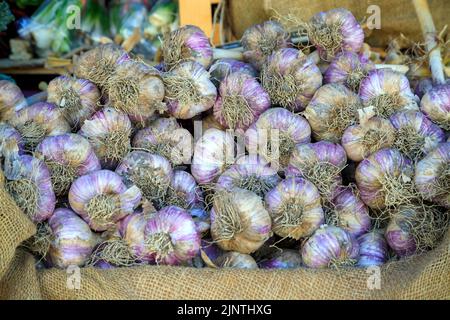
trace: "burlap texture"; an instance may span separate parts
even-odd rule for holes
[[[423,38],[419,23],[413,6],[411,0],[323,0],[319,1],[301,0],[227,0],[227,8],[230,22],[233,33],[236,37],[240,38],[245,30],[250,26],[268,19],[274,14],[274,10],[281,15],[289,13],[294,14],[306,21],[310,19],[316,13],[334,8],[342,7],[351,11],[359,21],[363,21],[364,17],[369,17],[371,13],[367,13],[367,8],[371,5],[378,5],[380,8],[381,20],[381,30],[374,30],[365,40],[373,46],[382,47],[386,46],[391,39],[397,37],[402,33],[410,39],[417,42],[423,41]],[[445,25],[449,23],[450,7],[448,0],[428,0],[430,8],[437,30],[441,30]]]
[[[450,231],[438,248],[428,253],[400,262],[396,262],[382,267],[380,289],[369,289],[368,280],[373,273],[366,270],[353,268],[344,270],[317,270],[305,269],[269,271],[265,270],[199,269],[180,267],[151,266],[102,270],[91,268],[81,268],[80,289],[68,287],[68,280],[74,274],[58,269],[36,270],[33,257],[19,247],[20,243],[35,232],[33,225],[28,219],[16,206],[3,187],[3,176],[0,171],[0,299],[7,299],[371,299],[450,299]]]

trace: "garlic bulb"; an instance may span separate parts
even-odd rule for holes
[[[52,214],[55,208],[56,198],[52,187],[49,170],[43,161],[28,155],[15,155],[5,159],[4,172],[7,181],[5,187],[17,205],[23,212],[29,216],[32,221],[38,223],[47,220]]]
[[[251,191],[262,197],[277,184],[280,180],[276,170],[269,165],[264,159],[258,156],[243,156],[237,160],[235,164],[222,173],[217,181],[216,190],[231,190],[235,187]]]
[[[267,209],[272,219],[272,228],[274,233],[282,237],[289,237],[297,240],[309,236],[324,223],[324,214],[321,204],[320,194],[316,187],[309,181],[298,177],[292,177],[282,181],[273,189],[266,194],[265,201]]]
[[[384,264],[388,259],[389,252],[388,251],[388,246],[382,230],[373,230],[373,231],[366,233],[362,235],[357,239],[360,247],[360,256],[357,265],[359,267],[363,267],[378,266]]]
[[[93,171],[101,169],[100,163],[91,146],[87,140],[80,135],[67,133],[62,135],[47,137],[36,147],[35,157],[44,161],[49,169],[52,182],[53,190],[57,196],[62,196],[67,194],[72,183],[77,177],[81,176]]]
[[[286,269],[299,268],[302,262],[301,257],[298,251],[294,250],[285,249],[281,251],[278,251],[274,254],[270,255],[267,259],[265,259],[258,264],[260,268],[267,269]]]
[[[261,82],[264,89],[268,92],[272,104],[281,106],[291,111],[300,111],[304,110],[316,91],[322,84],[322,75],[319,68],[316,65],[313,60],[304,55],[302,52],[293,48],[283,48],[273,52],[269,57],[267,61],[263,66],[261,73]]]
[[[102,44],[82,54],[74,65],[74,73],[77,78],[89,80],[101,88],[103,90],[112,74],[113,75],[117,65],[129,60],[130,58],[126,51],[122,48],[114,44]]]
[[[15,129],[11,126],[5,123],[0,122],[0,159],[8,157],[14,154],[22,154],[24,150],[24,145],[20,133]]]
[[[316,140],[328,140],[332,142],[339,142],[346,128],[356,123],[358,118],[358,109],[364,108],[358,96],[349,89],[341,84],[331,83],[323,86],[317,90],[314,96],[304,112],[305,117],[311,126],[313,135]]]
[[[119,175],[109,170],[98,170],[77,178],[73,183],[70,189],[68,198],[71,208],[87,222],[93,231],[104,231],[114,227],[117,221],[132,213],[139,204],[141,199],[141,192],[138,187],[134,186],[127,188]]]
[[[203,199],[201,190],[198,188],[196,183],[193,177],[189,173],[180,170],[176,170],[173,174],[169,189],[169,194],[167,200],[171,205],[175,205],[184,209],[188,209],[202,206]]]
[[[269,214],[266,210],[260,197],[256,194],[248,190],[236,188],[230,191],[223,190],[215,192],[211,214],[211,233],[213,240],[217,242],[218,246],[224,250],[231,251],[235,251],[248,254],[257,251],[270,236],[271,230],[271,219]]]
[[[260,24],[254,25],[247,29],[242,36],[241,43],[244,50],[244,59],[250,63],[258,70],[260,71],[268,56],[278,49],[288,47],[289,35],[283,28],[281,24],[275,21],[266,21]]]
[[[311,42],[317,49],[321,58],[326,61],[332,60],[339,52],[346,51],[357,52],[362,48],[364,39],[364,33],[359,23],[349,10],[342,8],[337,8],[324,12],[320,12],[313,16],[306,25],[307,34]]]
[[[163,101],[165,93],[164,85],[160,73],[156,69],[141,62],[133,61],[126,61],[117,65],[114,72],[109,78],[106,86],[108,101],[109,105],[119,111],[126,113],[133,122],[143,122],[157,112],[163,113],[167,108]]]
[[[347,159],[344,149],[340,145],[325,141],[321,141],[315,143],[301,144],[297,145],[291,157],[288,168],[286,170],[286,176],[300,176],[312,182],[318,189],[324,201],[329,203],[333,198],[338,188],[342,183],[342,179],[341,172],[346,165]]]
[[[14,114],[18,111],[26,107],[27,107],[27,102],[21,90],[17,85],[10,81],[4,80],[0,80],[0,121],[7,121],[14,117]]]
[[[325,72],[324,77],[324,83],[339,83],[346,86],[354,92],[358,93],[361,81],[368,75],[369,71],[373,70],[375,65],[363,55],[348,51],[345,51],[340,53],[334,58]]]
[[[223,59],[218,59],[213,63],[209,69],[209,72],[211,76],[211,81],[216,85],[217,89],[220,85],[220,84],[225,78],[231,74],[236,72],[243,73],[255,78],[257,77],[258,73],[251,65],[238,60],[226,58]]]
[[[258,154],[262,156],[275,167],[279,163],[283,169],[288,163],[296,144],[307,143],[311,141],[311,129],[309,124],[302,116],[293,113],[283,108],[271,108],[264,112],[259,118],[245,133],[245,137],[246,147],[250,154]]]
[[[324,225],[315,232],[304,244],[301,250],[303,263],[307,266],[311,268],[342,267],[355,265],[359,257],[359,244],[349,233],[342,229],[334,226],[328,226]]]
[[[373,117],[361,124],[356,124],[348,127],[344,132],[342,138],[341,143],[345,150],[349,159],[359,162],[373,153],[383,148],[392,147],[395,141],[395,129],[389,120],[378,117]]]
[[[53,136],[71,132],[70,126],[62,116],[57,107],[53,104],[40,102],[32,105],[17,112],[17,115],[11,120],[11,124],[18,130],[22,137],[26,148],[31,151],[47,136]]]
[[[217,258],[215,261],[218,267],[223,268],[249,269],[257,269],[258,265],[252,256],[245,254],[237,252],[226,252]]]
[[[169,187],[172,177],[172,169],[168,160],[161,156],[141,151],[133,151],[126,156],[119,165],[116,170],[116,173],[122,177],[126,185],[135,185],[141,190],[143,197],[158,206],[159,201],[162,201]]]
[[[225,171],[228,166],[234,162],[234,151],[235,145],[233,135],[217,129],[208,129],[196,143],[194,149],[194,153],[191,168],[191,173],[199,184],[207,184],[212,182]]]
[[[417,98],[411,90],[408,79],[401,73],[387,69],[377,69],[369,72],[368,76],[361,81],[359,95],[365,106],[373,106],[377,115],[383,117],[389,117],[397,111],[412,110],[418,110]]]
[[[386,229],[385,234],[386,239],[389,245],[398,256],[403,257],[421,253],[427,250],[432,249],[436,246],[439,239],[447,232],[449,224],[449,217],[448,212],[443,213],[433,207],[425,206],[402,206],[393,212],[392,217]]]
[[[173,31],[168,35],[164,37],[162,45],[162,53],[165,65],[167,69],[171,69],[179,63],[185,61],[194,61],[200,64],[205,68],[209,67],[213,58],[213,51],[209,39],[199,27],[191,25],[185,25]]]
[[[200,237],[196,229],[195,224],[192,218],[187,212],[180,208],[174,206],[170,206],[162,209],[149,219],[146,225],[144,232],[145,246],[149,253],[148,261],[168,265],[176,265],[189,260],[197,256],[200,249]]]
[[[60,76],[49,82],[47,90],[48,96],[47,101],[54,104],[59,107],[62,114],[72,128],[78,128],[83,125],[84,121],[92,116],[99,108],[100,93],[97,87],[91,81],[64,76]]]
[[[115,250],[115,255],[117,258],[117,251],[122,252],[119,255],[121,261],[123,265],[129,265],[137,262],[148,261],[149,257],[151,254],[147,249],[145,244],[144,233],[145,229],[150,217],[143,214],[135,212],[135,213],[128,215],[118,223],[118,230],[121,237],[112,244],[119,248]],[[114,263],[117,264],[117,259]]]
[[[356,169],[355,177],[358,188],[360,191],[360,195],[365,204],[374,209],[384,209],[388,207],[396,206],[414,201],[417,198],[412,181],[414,172],[410,161],[396,149],[385,148],[374,153],[360,163]]]
[[[108,107],[97,112],[88,120],[86,120],[78,133],[89,141],[101,163],[102,167],[109,168],[115,168],[117,165],[131,149],[130,139],[132,127],[131,122],[127,115]]]
[[[223,127],[233,129],[241,130],[245,131],[249,126],[257,120],[260,115],[270,107],[270,99],[268,95],[256,79],[244,73],[235,72],[231,74],[224,79],[220,85],[219,94],[214,106],[214,115],[216,119]]]
[[[86,263],[98,241],[97,236],[92,232],[87,224],[77,215],[70,209],[61,208],[56,210],[50,218],[48,223],[52,232],[52,239],[48,253],[51,264],[59,268],[66,268],[70,266],[82,266]]]
[[[138,131],[135,135],[132,141],[132,148],[139,150],[144,150],[150,153],[160,155],[168,159],[174,165],[186,164],[190,162],[192,156],[193,150],[192,151],[193,137],[189,131],[180,127],[175,118],[160,118],[152,122],[147,127]]]
[[[412,159],[419,159],[432,150],[436,148],[438,144],[445,141],[445,134],[440,128],[429,120],[425,115],[418,111],[407,111],[403,112],[398,112],[391,116],[390,120],[396,130],[395,141],[392,147],[396,148],[404,154]]]
[[[450,130],[450,84],[446,83],[448,84],[434,87],[425,93],[420,103],[420,107],[421,111],[425,113],[432,121],[436,123],[444,129],[448,131]]]
[[[210,80],[210,75],[200,64],[193,61],[187,61],[177,65],[168,72],[163,74],[163,78],[166,92],[165,100],[171,115],[178,119],[189,119],[213,107],[217,96],[217,89]]]
[[[360,199],[359,192],[355,186],[355,188],[349,187],[343,187],[338,192],[332,202],[333,206],[332,212],[327,212],[327,224],[333,224],[345,230],[356,238],[370,230],[371,226],[371,219],[369,215],[369,210],[362,200]]]
[[[450,174],[450,141],[441,144],[434,150],[430,152],[427,156],[417,163],[415,170],[415,184],[420,194],[424,199],[432,201],[447,208],[450,208],[450,186],[449,182]]]

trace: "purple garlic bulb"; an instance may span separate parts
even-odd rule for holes
[[[362,235],[357,239],[359,243],[360,249],[360,256],[357,265],[359,267],[363,267],[378,266],[384,264],[388,259],[389,254],[388,249],[387,243],[382,230],[373,230],[373,231],[366,233]]]
[[[300,51],[293,48],[283,48],[274,52],[269,56],[266,64],[264,64],[261,73],[261,82],[263,87],[269,95],[272,104],[279,105],[292,111],[300,111],[304,110],[316,91],[322,84],[322,74],[312,59],[309,58]]]
[[[306,266],[312,268],[341,267],[352,266],[358,262],[360,248],[357,240],[346,231],[338,227],[324,225],[315,232],[304,244],[301,250],[302,260]]]
[[[256,79],[244,73],[236,73],[229,74],[220,85],[219,94],[214,106],[214,115],[217,121],[225,128],[235,129],[244,131],[257,120],[260,115],[270,107],[270,97]]]

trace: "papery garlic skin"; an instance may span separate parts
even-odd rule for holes
[[[271,53],[281,48],[288,47],[289,35],[284,29],[282,25],[275,21],[266,21],[262,23],[254,25],[247,29],[242,36],[241,43],[244,50],[244,60],[250,63],[257,70],[261,70],[261,69],[267,58]]]
[[[234,162],[234,149],[235,145],[233,135],[221,130],[212,128],[205,131],[203,135],[196,143],[194,149],[194,153],[191,168],[191,173],[199,184],[205,184],[213,182],[230,165]]]
[[[132,147],[139,150],[144,150],[154,154],[158,154],[168,159],[174,165],[189,164],[193,151],[193,138],[191,134],[188,130],[184,129],[177,123],[175,118],[159,118],[149,124],[149,126],[138,131],[134,136],[132,142]]]
[[[258,72],[251,65],[238,60],[226,58],[222,59],[219,59],[214,62],[209,69],[209,72],[211,76],[211,80],[218,88],[221,82],[228,76],[232,73],[238,72],[243,73],[255,78],[258,76]]]
[[[117,65],[106,86],[108,101],[108,105],[118,110],[127,114],[132,121],[137,122],[143,122],[152,116],[157,112],[161,113],[167,109],[163,101],[165,94],[165,90],[161,75],[158,70],[141,62],[133,61],[126,61]]]
[[[421,111],[425,113],[431,120],[439,125],[444,129],[448,131],[450,130],[450,84],[443,84],[445,85],[436,86],[426,92],[422,99],[420,103],[420,107]]]
[[[361,162],[356,169],[355,177],[357,186],[360,191],[360,195],[365,204],[374,209],[383,209],[390,206],[401,204],[404,192],[406,197],[411,196],[412,189],[413,168],[411,161],[395,149],[386,148],[378,151],[368,157]]]
[[[336,196],[333,200],[333,208],[331,220],[335,220],[335,225],[349,232],[349,233],[356,238],[370,230],[371,226],[371,220],[368,208],[360,198],[358,194],[358,190],[353,189],[349,187],[345,187],[338,191]]]
[[[7,121],[14,117],[15,113],[26,107],[27,107],[27,102],[21,90],[17,85],[10,81],[4,80],[0,80],[0,121]]]
[[[84,221],[70,209],[59,208],[55,210],[48,222],[52,232],[52,239],[48,253],[51,263],[58,268],[66,268],[70,266],[82,266],[86,263],[98,241],[98,237],[92,232],[86,222]]]
[[[172,168],[168,160],[162,156],[153,154],[143,151],[133,151],[124,158],[117,168],[115,172],[122,177],[124,182],[129,186],[134,185],[140,189],[144,198],[156,204],[163,200],[172,178]]]
[[[317,140],[327,140],[333,142],[340,142],[344,131],[347,127],[356,123],[358,118],[358,109],[364,108],[358,96],[349,89],[341,84],[331,83],[323,86],[317,90],[314,96],[304,112],[305,117],[311,126],[313,136]]]
[[[405,111],[403,112],[398,112],[391,116],[390,120],[396,130],[396,140],[393,145],[393,147],[398,149],[412,159],[419,159],[437,147],[438,144],[445,141],[445,133],[436,125],[432,122],[422,113],[418,111]]]
[[[192,61],[188,61],[179,64],[169,71],[163,74],[163,78],[165,87],[165,100],[170,114],[178,119],[189,119],[213,107],[217,96],[217,89],[210,80],[210,76],[203,66],[196,62]]]
[[[223,268],[249,269],[257,269],[258,265],[251,255],[231,251],[233,252],[227,252],[218,257],[215,261],[218,267]]]
[[[389,245],[400,258],[422,253],[428,250],[433,249],[448,230],[449,216],[447,211],[445,213],[427,205],[415,206],[406,205],[408,206],[401,206],[392,213],[392,216],[385,231],[385,237]]]
[[[117,221],[132,213],[141,201],[141,192],[138,187],[134,186],[127,188],[122,179],[118,174],[108,170],[98,170],[77,178],[73,183],[69,191],[69,202],[72,209],[85,220],[94,231],[104,231],[113,227]],[[94,200],[101,203],[94,207]],[[92,204],[92,209],[89,208]],[[91,217],[95,214],[94,218]]]
[[[211,211],[211,234],[213,239],[221,249],[229,251],[235,251],[248,254],[254,252],[261,247],[270,236],[271,232],[271,219],[269,214],[265,208],[262,199],[256,194],[247,190],[236,188],[231,191],[222,192],[215,196],[212,210]]]
[[[341,143],[345,150],[349,159],[358,162],[366,158],[373,153],[383,148],[392,147],[395,141],[395,129],[389,120],[379,117],[372,117],[362,124],[356,124],[348,127],[344,132],[341,141]]]
[[[318,229],[304,244],[301,251],[303,263],[310,268],[324,268],[332,266],[338,267],[352,265],[356,263],[359,256],[359,244],[349,233],[342,229],[334,226],[327,226],[325,225]]]
[[[24,150],[24,145],[20,133],[13,127],[8,124],[0,122],[0,159],[5,158],[14,154],[23,154]]]
[[[353,91],[358,93],[361,82],[374,67],[373,63],[364,56],[350,51],[345,51],[340,53],[334,58],[325,72],[324,77],[324,83],[339,83],[344,85]]]
[[[214,105],[214,117],[223,127],[233,129],[245,131],[249,126],[257,120],[260,115],[270,107],[270,97],[256,79],[244,73],[235,72],[225,78],[220,85],[219,90],[219,95]]]
[[[200,249],[200,237],[196,229],[195,224],[191,216],[183,209],[174,206],[170,206],[162,209],[152,217],[151,217],[146,225],[144,232],[146,247],[151,253],[149,257],[149,261],[159,264],[170,265],[178,265],[195,257],[198,253]]]
[[[272,104],[279,105],[291,111],[301,111],[305,109],[316,91],[322,84],[322,74],[314,61],[305,55],[300,51],[293,48],[283,48],[273,52],[269,57],[267,61],[263,66],[260,77],[263,88],[268,92]]]
[[[414,92],[418,97],[422,99],[425,94],[431,89],[433,88],[433,82],[431,78],[425,78],[418,80],[415,86],[414,87]],[[421,109],[422,113],[423,112],[425,111]]]
[[[448,181],[450,174],[450,141],[441,144],[420,161],[416,164],[414,182],[420,194],[423,198],[437,203],[447,208],[450,208],[450,191],[448,185]]]
[[[323,12],[319,12],[311,18],[307,26],[308,37],[317,49],[321,58],[326,61],[329,61],[339,53],[344,51],[358,52],[362,47],[364,39],[364,33],[359,23],[349,10],[342,8],[338,8]]]
[[[82,54],[74,65],[74,74],[77,78],[86,79],[97,85],[100,89],[104,90],[109,79],[116,69],[117,65],[130,60],[128,53],[121,47],[115,44],[102,44]]]
[[[7,180],[5,187],[18,206],[24,213],[28,215],[33,222],[38,223],[46,220],[52,215],[55,208],[56,200],[55,194],[52,187],[50,173],[44,162],[38,159],[28,155],[18,155],[7,159],[4,168],[4,173]]]
[[[198,186],[195,180],[192,175],[187,172],[179,170],[175,170],[173,173],[167,194],[165,196],[164,203],[167,205],[174,205],[186,210],[197,208],[203,208],[203,195],[201,190]]]
[[[35,156],[45,162],[49,168],[52,179],[53,188],[58,195],[63,195],[67,194],[71,184],[75,178],[86,174],[93,171],[101,169],[100,163],[87,139],[79,135],[68,133],[62,135],[47,137],[36,147]]]
[[[267,269],[289,269],[298,268],[301,266],[302,262],[301,256],[298,251],[287,249],[281,250],[283,251],[278,251],[267,259],[265,259],[258,264],[260,268]]]
[[[147,224],[150,217],[148,217],[143,214],[134,212],[136,213],[128,215],[123,219],[119,221],[118,225],[118,229],[122,239],[126,242],[129,247],[130,253],[134,257],[136,261],[147,261],[151,256],[151,252],[147,250],[145,243],[144,232]]]
[[[272,168],[262,157],[256,156],[244,156],[235,161],[237,162],[221,174],[217,181],[216,190],[231,190],[236,187],[248,190],[254,192],[263,198],[267,192],[277,185],[280,180],[280,178],[277,173],[276,169]]]
[[[418,110],[417,100],[418,99],[411,90],[409,82],[404,74],[384,68],[386,69],[377,69],[369,72],[368,76],[361,81],[359,95],[361,99],[366,107],[373,106],[375,109],[376,115],[383,117],[389,117],[397,111]]]
[[[281,237],[290,237],[298,240],[298,239],[309,236],[324,223],[324,213],[322,209],[320,194],[316,187],[309,181],[298,177],[286,178],[273,189],[266,194],[265,199],[266,207],[272,219],[272,228],[274,232]]]
[[[72,128],[78,128],[99,109],[100,92],[96,85],[88,80],[80,79],[64,76],[60,76],[49,82],[47,90],[48,94],[47,101],[54,104],[59,107],[63,116]]]
[[[162,48],[162,52],[166,68],[171,69],[179,63],[183,61],[194,61],[200,64],[205,68],[209,67],[213,58],[213,51],[209,39],[199,27],[191,25],[185,25],[171,32],[168,36],[163,39]]]
[[[382,265],[387,262],[389,254],[388,250],[388,246],[382,230],[374,230],[364,234],[357,238],[360,248],[360,256],[357,265],[359,267],[365,267],[378,266]]]
[[[107,107],[95,113],[90,119],[85,121],[78,134],[86,138],[91,144],[103,168],[115,168],[117,165],[131,149],[130,139],[132,128],[131,121],[127,115],[112,108]]]
[[[333,198],[338,187],[342,185],[342,178],[341,171],[345,168],[347,161],[345,150],[338,144],[326,141],[319,141],[321,142],[302,144],[297,145],[291,156],[289,164],[285,171],[287,177],[298,176],[305,178],[314,184],[318,189],[324,201],[331,201]]]
[[[43,102],[39,102],[32,105],[17,112],[15,117],[11,121],[11,123],[20,133],[27,149],[33,149],[47,136],[53,136],[71,132],[70,126],[62,116],[58,108],[52,104]]]
[[[245,133],[245,139],[246,147],[250,154],[259,154],[275,166],[277,162],[283,170],[288,163],[296,144],[307,143],[311,141],[311,128],[308,122],[302,116],[293,113],[283,108],[270,108],[262,114],[254,124],[249,127]]]

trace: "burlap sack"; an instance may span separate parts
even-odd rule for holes
[[[448,232],[439,247],[428,253],[400,262],[392,263],[381,268],[379,288],[375,280],[377,270],[356,269],[338,270],[313,270],[304,268],[287,271],[212,269],[198,269],[182,267],[158,267],[154,266],[100,270],[92,268],[81,268],[79,276],[79,288],[75,279],[77,272],[56,269],[36,270],[34,258],[18,246],[35,232],[34,226],[18,208],[6,192],[3,185],[4,178],[0,170],[0,299],[7,299],[371,299],[450,299],[450,232]]]
[[[227,0],[227,10],[231,26],[233,33],[237,38],[241,37],[246,28],[256,23],[260,23],[265,20],[269,19],[276,12],[281,15],[290,13],[295,15],[306,21],[310,19],[316,13],[334,8],[342,7],[351,11],[359,21],[363,21],[364,18],[370,16],[366,9],[371,5],[378,5],[380,8],[381,20],[381,30],[373,30],[366,40],[369,44],[379,47],[385,47],[391,39],[397,37],[402,33],[410,39],[416,42],[423,41],[420,25],[413,6],[411,0],[323,0],[319,1],[303,0]],[[448,0],[428,0],[431,12],[433,16],[436,27],[439,32],[450,20],[450,5]]]

